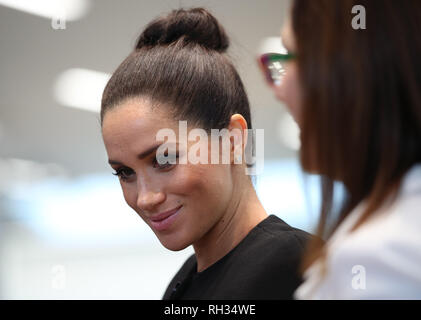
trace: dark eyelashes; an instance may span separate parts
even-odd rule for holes
[[[152,161],[153,162],[153,166],[156,168],[160,168],[162,169],[167,168],[173,165],[174,164],[169,163],[159,164],[157,159],[155,156]],[[179,157],[178,151],[174,156],[175,156],[175,159],[178,159]]]
[[[134,174],[133,170],[127,167],[121,167],[117,169],[112,174],[119,177],[121,180],[125,181],[129,179],[132,174]],[[171,163],[159,164],[155,156],[152,160],[152,166],[155,168],[164,170],[173,166]],[[176,152],[175,157],[177,159],[179,158],[179,154],[177,153]]]
[[[128,179],[128,175],[131,174],[133,171],[131,169],[124,167],[120,167],[122,168],[115,169],[117,170],[113,173],[112,174],[119,177],[119,178],[123,180],[127,180]],[[130,171],[130,173],[129,174],[126,172],[124,171]]]

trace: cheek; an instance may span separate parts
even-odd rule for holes
[[[135,184],[133,183],[125,183],[120,181],[120,183],[125,201],[131,208],[137,212],[137,189]]]
[[[209,185],[208,173],[204,165],[180,164],[177,168],[177,172],[170,181],[171,189],[167,190],[170,192],[173,191],[176,193],[189,197],[193,195],[202,195]]]
[[[206,211],[218,213],[217,212],[223,211],[223,206],[229,196],[231,188],[230,178],[230,173],[226,172],[229,166],[227,165],[203,165],[199,164],[197,165],[180,165],[177,177],[172,184],[176,187],[175,192],[184,197],[188,206],[195,211],[204,213]],[[206,208],[202,205],[206,202]]]

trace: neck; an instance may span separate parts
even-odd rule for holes
[[[237,190],[237,197],[233,197],[233,200],[225,213],[206,235],[200,240],[193,244],[197,261],[197,271],[201,272],[219,260],[239,244],[253,228],[268,216],[259,200],[253,187],[249,179],[246,190]]]

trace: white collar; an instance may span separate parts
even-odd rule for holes
[[[318,259],[304,272],[304,283],[299,287],[295,293],[295,297],[301,299],[306,299],[314,297],[313,294],[317,289],[323,280],[322,273],[322,267],[321,263]],[[335,245],[341,243],[342,239],[346,238],[349,232],[359,219],[363,212],[366,205],[366,201],[363,201],[348,215],[338,227],[330,239],[326,243],[328,254],[330,250],[335,250]],[[417,164],[410,168],[405,175],[402,181],[398,197],[406,197],[414,193],[421,193],[421,164]]]

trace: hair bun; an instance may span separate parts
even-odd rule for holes
[[[201,8],[194,8],[189,10],[180,9],[173,11],[166,16],[158,18],[150,23],[141,34],[137,41],[135,48],[136,50],[143,47],[170,44],[183,39],[185,44],[195,43],[209,49],[221,52],[225,52],[229,45],[229,40],[223,28],[219,23],[216,18],[205,9]]]

